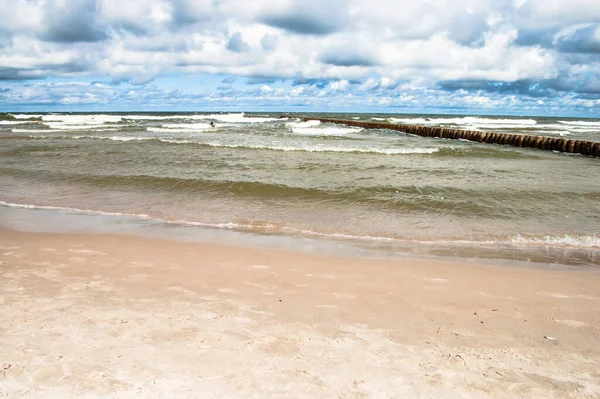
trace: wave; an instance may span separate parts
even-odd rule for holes
[[[30,209],[66,211],[87,214],[134,218],[144,220],[149,220],[167,224],[247,231],[269,231],[295,234],[330,239],[357,241],[373,241],[403,244],[438,245],[479,246],[501,245],[535,247],[546,247],[600,250],[600,239],[596,234],[573,236],[566,235],[562,236],[526,237],[519,235],[506,239],[474,241],[470,240],[417,240],[398,237],[359,235],[340,233],[322,232],[306,229],[299,229],[267,222],[239,221],[234,222],[210,223],[198,221],[172,220],[154,217],[144,214],[113,212],[66,207],[25,204],[11,203],[0,200],[0,206],[21,209]]]
[[[389,120],[395,123],[415,124],[438,125],[445,125],[449,124],[460,125],[466,125],[484,127],[511,128],[516,128],[526,126],[532,126],[537,124],[537,121],[532,119],[500,119],[473,117],[458,117],[453,118],[389,118]]]
[[[167,128],[172,128],[185,129],[196,130],[201,129],[205,130],[207,129],[211,129],[211,125],[209,124],[198,123],[186,124],[180,123],[182,124],[163,124],[162,127]]]
[[[600,121],[558,121],[560,124],[580,126],[591,126],[600,128]]]
[[[329,152],[397,155],[426,154],[433,154],[439,152],[439,148],[406,147],[402,148],[353,147],[348,147],[321,145],[306,145],[296,146],[274,145],[246,144],[229,144],[217,142],[208,142],[188,140],[173,139],[169,139],[157,137],[103,136],[84,135],[70,136],[52,136],[42,135],[40,136],[27,136],[33,139],[92,139],[103,140],[126,141],[155,141],[163,143],[184,145],[189,144],[218,148],[269,150],[291,152],[295,151],[308,152]]]
[[[12,116],[16,119],[27,119],[40,118],[44,115],[40,114],[13,114]]]
[[[11,125],[24,124],[31,123],[28,121],[16,121],[0,120],[0,125]]]
[[[345,135],[351,133],[356,133],[360,132],[365,129],[358,127],[325,127],[321,128],[309,127],[292,127],[292,132],[298,134],[306,135],[329,136]]]
[[[200,142],[196,142],[172,140],[166,140],[160,139],[160,141],[175,143],[192,143],[214,147],[226,148],[247,149],[270,150],[290,152],[296,151],[307,152],[329,152],[352,153],[395,155],[428,154],[432,154],[438,152],[439,148],[421,148],[417,147],[397,148],[353,147],[328,146],[324,145],[312,146],[307,145],[303,146],[254,145],[243,145],[208,142],[204,143]]]
[[[126,142],[129,141],[143,141],[152,140],[163,141],[155,137],[142,137],[120,136],[104,136],[82,135],[65,135],[59,136],[37,135],[31,135],[26,138],[41,140],[46,139],[62,139],[66,140],[71,139],[88,139],[103,140],[122,141]],[[46,130],[47,131],[33,131],[36,132],[51,132]],[[59,131],[51,131],[57,133],[61,131]]]
[[[61,132],[61,130],[43,129],[25,129],[13,128],[11,131],[14,133],[56,133]],[[29,137],[32,138],[34,137]]]
[[[280,121],[280,118],[264,117],[246,117],[244,112],[241,113],[223,114],[197,115],[197,119],[211,119],[223,122],[236,123],[260,123],[276,121]]]
[[[207,131],[211,129],[210,126],[207,128],[165,128],[149,127],[145,129],[149,132],[160,133],[189,133],[202,132]]]
[[[117,115],[95,114],[78,114],[74,115],[70,114],[52,114],[48,115],[43,115],[41,119],[45,122],[54,122],[66,125],[101,125],[107,123],[117,123],[121,121],[122,117]]]
[[[561,236],[527,237],[517,235],[510,240],[511,244],[524,245],[541,246],[564,247],[587,248],[593,249],[600,248],[600,238],[595,234],[587,236],[571,236],[567,235]]]
[[[290,122],[286,123],[286,126],[292,128],[305,128],[319,126],[322,122],[318,120],[307,120],[309,121],[299,122]]]
[[[129,120],[159,120],[182,119],[193,119],[198,115],[185,115],[180,115],[126,115],[121,115],[122,119]]]
[[[105,127],[101,124],[87,124],[82,125],[58,123],[49,122],[45,123],[50,129],[65,130],[89,130],[94,129],[98,131],[104,131],[117,130],[116,126],[112,128],[108,127]]]

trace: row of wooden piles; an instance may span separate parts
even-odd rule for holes
[[[505,133],[494,133],[478,131],[462,130],[429,126],[409,125],[380,122],[372,122],[308,117],[303,120],[316,120],[326,123],[342,124],[344,125],[360,127],[367,129],[391,129],[425,137],[435,137],[451,139],[461,139],[483,143],[509,145],[520,147],[532,148],[570,153],[577,153],[590,156],[600,157],[600,142],[595,142],[552,137],[517,134]]]

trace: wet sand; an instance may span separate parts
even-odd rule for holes
[[[351,398],[360,397],[547,398],[600,398],[600,271],[591,269],[549,270],[426,261],[330,257],[261,248],[205,244],[113,235],[36,234],[0,229],[0,397],[162,397]]]

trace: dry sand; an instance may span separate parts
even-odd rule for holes
[[[600,272],[593,270],[540,270],[453,263],[327,257],[265,249],[188,243],[156,239],[102,235],[33,234],[0,230],[0,397],[65,398],[69,397],[334,398],[479,397],[510,398],[600,398]]]

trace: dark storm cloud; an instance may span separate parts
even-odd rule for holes
[[[227,49],[234,52],[244,52],[249,50],[249,45],[244,41],[240,32],[235,32],[231,37],[228,42],[227,45]]]
[[[46,5],[45,10],[46,26],[40,38],[47,41],[58,42],[95,42],[104,40],[108,37],[106,29],[97,22],[96,1],[92,0],[68,0],[61,5],[50,3]]]
[[[365,55],[359,54],[348,53],[344,54],[345,53],[336,52],[338,53],[332,53],[324,54],[320,57],[320,61],[324,63],[339,66],[349,67],[352,66],[373,66],[378,64],[370,57]]]
[[[558,51],[569,53],[596,53],[600,54],[600,34],[596,33],[600,31],[600,24],[596,24],[576,29],[571,35],[560,37],[556,40],[555,45]]]

